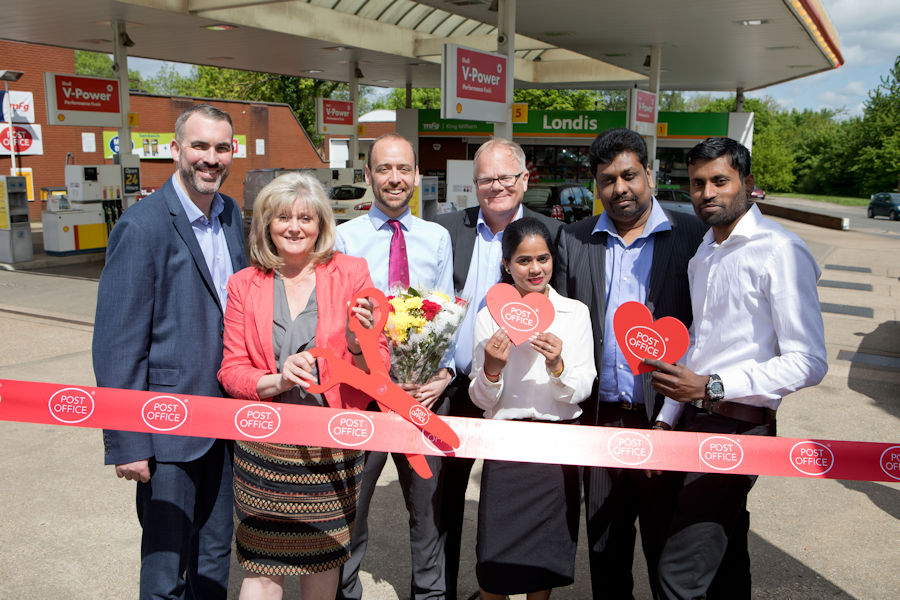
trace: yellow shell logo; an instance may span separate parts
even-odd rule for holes
[[[456,111],[459,115],[462,111],[462,108],[461,103],[458,103],[456,106]]]

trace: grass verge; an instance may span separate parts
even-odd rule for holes
[[[868,206],[871,198],[863,198],[840,196],[823,195],[813,194],[789,193],[778,192],[771,195],[778,197],[805,199],[850,206]]]

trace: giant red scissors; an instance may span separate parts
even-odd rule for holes
[[[356,336],[369,369],[368,373],[342,360],[331,348],[314,347],[308,351],[311,355],[328,363],[330,374],[328,380],[309,385],[307,391],[311,393],[321,393],[339,384],[344,383],[372,397],[384,412],[392,411],[452,448],[459,447],[459,438],[450,426],[438,416],[411,396],[391,379],[383,364],[379,349],[379,342],[388,318],[389,305],[386,296],[377,288],[366,288],[357,293],[348,309],[350,329]],[[371,329],[365,329],[352,312],[357,300],[366,297],[372,298],[380,313]],[[433,475],[423,455],[407,455],[410,465],[423,478],[429,478]]]

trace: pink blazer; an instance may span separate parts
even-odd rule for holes
[[[236,398],[260,400],[255,387],[262,375],[278,373],[273,344],[274,292],[274,274],[255,267],[248,267],[234,274],[229,280],[227,306],[224,318],[224,358],[217,377],[229,395]],[[352,363],[352,357],[346,345],[345,328],[347,317],[347,304],[359,290],[373,286],[365,259],[335,253],[331,260],[316,267],[316,298],[318,309],[316,332],[316,346],[332,348],[345,362]],[[325,392],[326,403],[333,408],[365,408],[372,399],[347,385],[341,384]],[[380,350],[385,367],[390,368],[390,358],[386,338],[381,336]],[[327,381],[330,376],[328,365],[319,359],[318,366],[321,381]]]

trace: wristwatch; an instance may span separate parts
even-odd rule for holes
[[[711,374],[706,385],[706,394],[704,398],[694,400],[691,404],[700,409],[708,410],[711,405],[724,399],[724,387],[721,378],[716,374]]]

